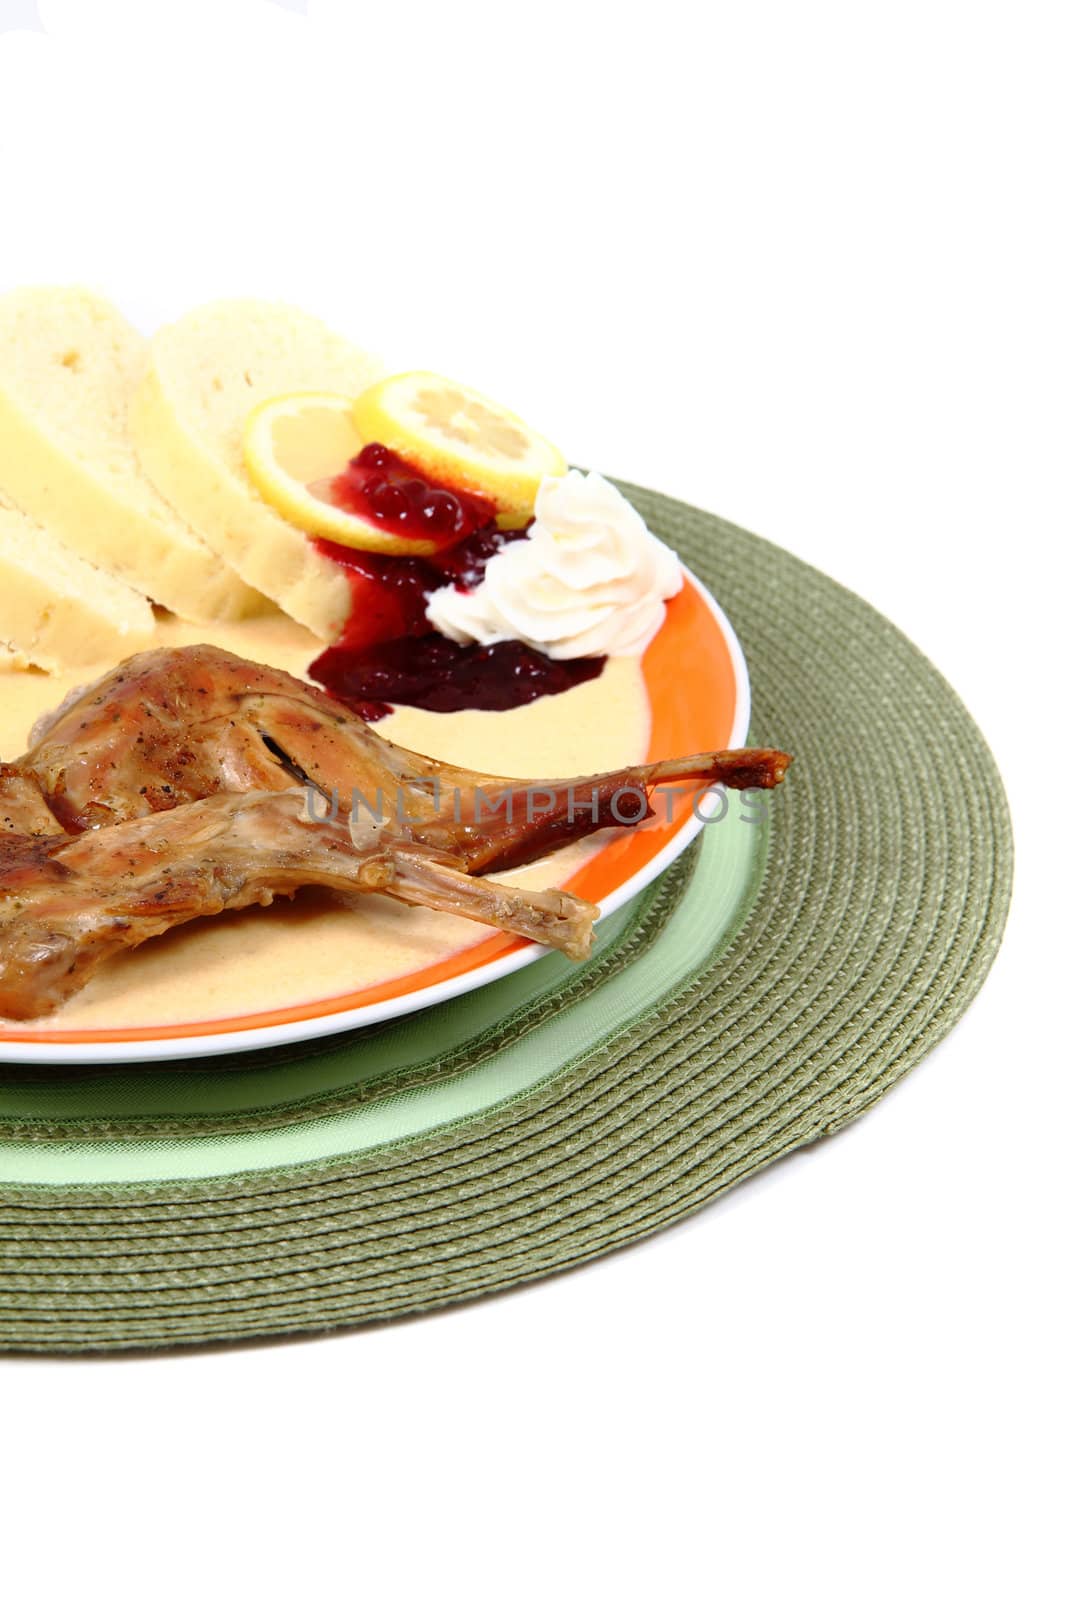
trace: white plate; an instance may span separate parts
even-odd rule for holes
[[[38,1040],[16,1024],[0,1023],[0,1062],[88,1063],[177,1059],[280,1046],[369,1026],[446,1001],[495,981],[546,955],[544,947],[514,940],[513,946],[481,964],[444,979],[420,981],[422,973],[409,974],[411,988],[385,999],[361,1003],[358,993],[343,998],[341,1008],[291,1021],[229,1026],[224,1018],[204,1032],[204,1022],[189,1022],[195,1033],[170,1029],[165,1037],[146,1030],[140,1037],[86,1036],[71,1029],[71,1038],[63,1039],[62,1010]],[[672,603],[665,626],[645,658],[646,663],[659,644],[661,653],[676,644],[679,659],[685,643],[687,655],[695,629],[716,636],[733,673],[733,713],[725,719],[730,733],[715,744],[693,744],[689,749],[743,746],[747,734],[750,710],[749,678],[740,645],[724,612],[699,580],[687,572],[687,595]],[[622,861],[616,882],[598,901],[603,915],[616,911],[665,871],[701,830],[701,819],[692,812],[669,827],[655,822],[630,831],[630,835],[664,833],[664,843],[650,855],[632,870]],[[669,691],[690,700],[696,729],[708,714],[709,685],[698,674],[685,673]],[[683,629],[688,630],[684,640],[672,637]],[[725,694],[730,686],[718,685],[716,691]],[[650,690],[655,720],[656,695]],[[616,847],[606,841],[603,852]]]

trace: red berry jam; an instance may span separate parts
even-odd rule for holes
[[[505,641],[488,646],[462,646],[432,631],[414,637],[400,637],[354,654],[336,646],[326,651],[311,665],[310,674],[332,694],[370,722],[387,714],[394,703],[402,703],[441,713],[467,709],[508,710],[545,696],[557,694],[598,676],[604,667],[604,657],[555,661],[517,641]]]
[[[435,589],[453,584],[469,589],[481,582],[487,562],[508,542],[525,536],[526,529],[502,530],[490,524],[429,557],[397,557],[359,550],[321,539],[314,541],[319,551],[343,568],[353,595],[349,619],[336,647],[357,651],[401,636],[422,634],[431,631],[425,613],[428,595]]]
[[[461,646],[435,632],[426,618],[427,598],[433,590],[453,584],[464,590],[480,584],[488,561],[509,541],[525,536],[527,529],[502,530],[495,525],[495,507],[488,499],[433,483],[380,444],[369,444],[336,479],[312,488],[341,508],[379,523],[384,531],[440,540],[440,548],[428,557],[387,556],[317,539],[317,549],[344,569],[353,596],[349,618],[341,637],[310,664],[310,676],[369,721],[379,719],[398,702],[444,713],[465,709],[506,710],[564,690],[600,675],[604,657],[557,662],[515,640],[487,646]]]
[[[428,593],[444,581],[433,566],[421,558],[389,557],[317,539],[315,543],[320,552],[341,567],[347,579],[351,593],[351,607],[344,630],[333,649],[355,654],[389,640],[428,632],[430,627],[425,615]]]
[[[375,524],[381,531],[408,538],[430,540],[444,548],[493,523],[497,509],[489,498],[441,483],[421,471],[381,444],[369,443],[354,457],[337,477],[310,486],[315,494],[341,509]]]

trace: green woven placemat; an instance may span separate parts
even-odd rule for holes
[[[728,820],[608,929],[599,961],[580,977],[547,960],[452,1006],[284,1059],[227,1063],[217,1082],[198,1063],[182,1071],[0,1078],[0,1348],[62,1351],[164,1345],[351,1325],[468,1298],[571,1266],[670,1224],[784,1153],[829,1133],[861,1113],[944,1035],[980,985],[999,944],[1011,885],[1011,830],[999,777],[980,735],[946,682],[888,621],[835,583],[767,542],[672,500],[624,485],[650,522],[713,590],[738,630],[752,677],[756,738],[788,747],[798,760],[774,800],[769,830]]]

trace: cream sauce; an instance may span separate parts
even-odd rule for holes
[[[353,905],[311,888],[290,901],[192,922],[113,960],[55,1016],[18,1028],[135,1028],[223,1018],[304,1004],[404,976],[486,938],[481,924],[368,896]],[[614,657],[599,678],[512,711],[441,714],[403,707],[376,725],[376,731],[402,745],[475,770],[522,778],[565,778],[641,761],[649,745],[649,709],[638,660]],[[167,647],[205,641],[300,676],[321,646],[311,634],[277,611],[240,623],[205,628],[165,616],[159,622],[156,644]],[[83,669],[69,675],[50,675],[0,665],[0,756],[9,760],[25,751],[34,722],[73,689],[99,675]],[[535,888],[561,885],[599,846],[588,839],[532,866],[500,877]]]

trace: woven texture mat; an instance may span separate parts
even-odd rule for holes
[[[472,996],[441,1009],[437,1055],[418,1061],[404,1021],[308,1052],[306,1072],[349,1074],[325,1091],[257,1107],[254,1091],[270,1080],[260,1060],[226,1065],[235,1131],[228,1170],[209,1166],[218,1126],[130,1108],[108,1126],[130,1169],[122,1180],[26,1181],[16,1154],[48,1145],[53,1164],[102,1131],[90,1118],[5,1119],[0,1095],[0,1349],[86,1351],[187,1343],[346,1326],[456,1302],[570,1267],[669,1225],[787,1152],[832,1132],[863,1112],[946,1033],[980,986],[998,947],[1011,890],[1011,828],[998,773],[969,715],[933,666],[884,618],[831,580],[770,544],[683,504],[623,485],[653,526],[711,588],[736,626],[753,679],[754,741],[781,744],[797,757],[756,848],[741,828],[704,841],[613,924],[597,964],[579,979],[545,961],[483,992],[496,1012],[483,1026]],[[155,1177],[183,1140],[204,1176]],[[257,1139],[299,1140],[289,1158],[250,1160]],[[56,1079],[56,1106],[87,1097],[69,1073]]]

